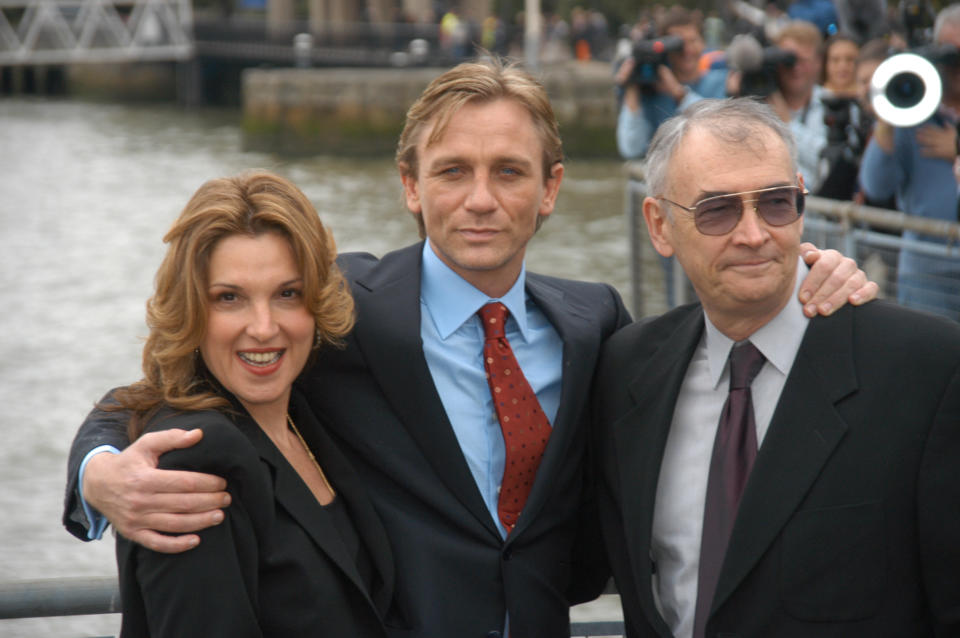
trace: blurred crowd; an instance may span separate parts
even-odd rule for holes
[[[645,8],[619,41],[613,67],[618,105],[617,146],[624,159],[642,159],[655,130],[663,121],[700,99],[750,95],[767,102],[791,128],[797,141],[799,170],[809,193],[891,209],[935,220],[958,222],[958,124],[960,113],[960,3],[936,11],[919,0],[904,0],[888,7],[886,0],[795,0],[789,3],[730,0],[725,11],[706,14],[678,6]],[[897,295],[900,303],[960,319],[960,260],[934,257],[906,248],[883,257],[897,272]],[[911,75],[917,63],[897,60],[898,69],[910,71],[871,91],[875,71],[883,63],[908,51],[929,62],[933,79],[926,84]],[[901,119],[910,107],[934,95],[938,87],[943,95],[912,121]],[[894,96],[879,113],[871,96],[876,93]],[[904,231],[903,239],[931,239],[911,231]],[[892,61],[877,75],[886,77]],[[890,86],[906,77],[912,82]]]
[[[466,60],[480,51],[522,59],[524,55],[525,15],[522,11],[515,14],[512,20],[504,20],[500,15],[490,14],[481,21],[471,20],[454,6],[441,11],[432,11],[422,22],[436,24],[438,31],[438,45],[440,52],[456,60]],[[547,64],[569,60],[611,60],[614,54],[616,41],[611,35],[612,28],[605,14],[596,10],[574,7],[568,12],[569,18],[555,12],[544,12],[541,21],[540,46],[540,61]],[[410,23],[418,21],[400,12],[393,22]]]

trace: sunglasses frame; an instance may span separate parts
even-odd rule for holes
[[[802,198],[810,193],[805,187],[797,185],[787,185],[711,196],[695,202],[691,208],[673,201],[663,196],[656,196],[655,199],[662,200],[672,205],[682,209],[692,214],[695,226],[699,233],[710,236],[720,236],[728,234],[735,229],[742,217],[746,204],[753,201],[755,213],[767,224],[773,227],[782,227],[791,224],[802,216],[805,208]],[[697,210],[704,202],[728,197],[740,197],[740,210],[735,222],[728,231],[718,233],[707,233],[702,230],[698,221]],[[795,207],[797,211],[796,218],[783,224],[774,224],[768,221],[759,211],[759,197],[744,200],[743,195],[753,195],[787,189],[795,191],[798,198]]]

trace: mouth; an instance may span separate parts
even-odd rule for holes
[[[481,228],[465,228],[460,230],[460,232],[466,239],[476,239],[481,240],[488,239],[495,236],[499,232],[495,229]]]
[[[728,264],[728,268],[735,270],[748,271],[764,268],[771,264],[774,260],[765,258],[756,258],[752,259],[739,261]]]
[[[283,349],[277,350],[258,352],[250,351],[242,351],[238,352],[239,359],[245,364],[255,368],[264,369],[276,365],[280,360],[285,352]]]

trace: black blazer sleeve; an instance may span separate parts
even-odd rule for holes
[[[211,472],[225,476],[233,500],[222,523],[200,532],[201,542],[198,547],[181,554],[162,554],[154,552],[118,536],[117,551],[121,593],[124,611],[122,631],[123,636],[149,636],[156,638],[258,637],[262,635],[258,620],[258,554],[264,527],[269,525],[273,504],[268,471],[250,441],[223,415],[205,412],[168,418],[158,429],[200,427],[205,431],[202,441],[194,447],[170,452],[161,457],[160,468]]]
[[[127,432],[128,416],[127,412],[107,412],[95,407],[87,416],[74,438],[68,457],[67,476],[62,522],[69,532],[82,540],[88,540],[87,535],[90,525],[81,505],[79,495],[79,469],[84,458],[89,451],[101,445],[111,445],[121,450],[130,444]],[[113,390],[101,400],[109,401]]]
[[[589,434],[593,429],[593,410],[588,410],[587,414],[589,419],[585,453],[584,472],[584,494],[578,518],[578,531],[572,554],[572,578],[567,594],[571,605],[587,602],[595,599],[601,594],[610,579],[611,571],[607,558],[599,521],[596,486],[598,473]],[[619,294],[612,286],[604,285],[610,295],[610,307],[613,311],[606,313],[609,322],[603,329],[603,342],[617,331],[632,322],[630,315],[625,307]]]
[[[918,535],[924,585],[937,636],[960,636],[960,550],[957,543],[960,538],[960,366],[954,372],[937,407],[933,425],[925,448],[918,478],[917,510],[918,516]]]

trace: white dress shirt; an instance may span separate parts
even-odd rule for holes
[[[653,580],[653,589],[658,608],[676,638],[692,637],[697,592],[699,560],[708,475],[715,435],[729,386],[728,355],[735,343],[719,331],[705,315],[705,332],[692,358],[681,386],[664,453],[657,489],[652,533],[651,558],[656,568]],[[807,268],[799,258],[793,297],[777,316],[748,338],[766,356],[766,361],[751,385],[758,445],[761,446],[809,321],[796,297]]]

